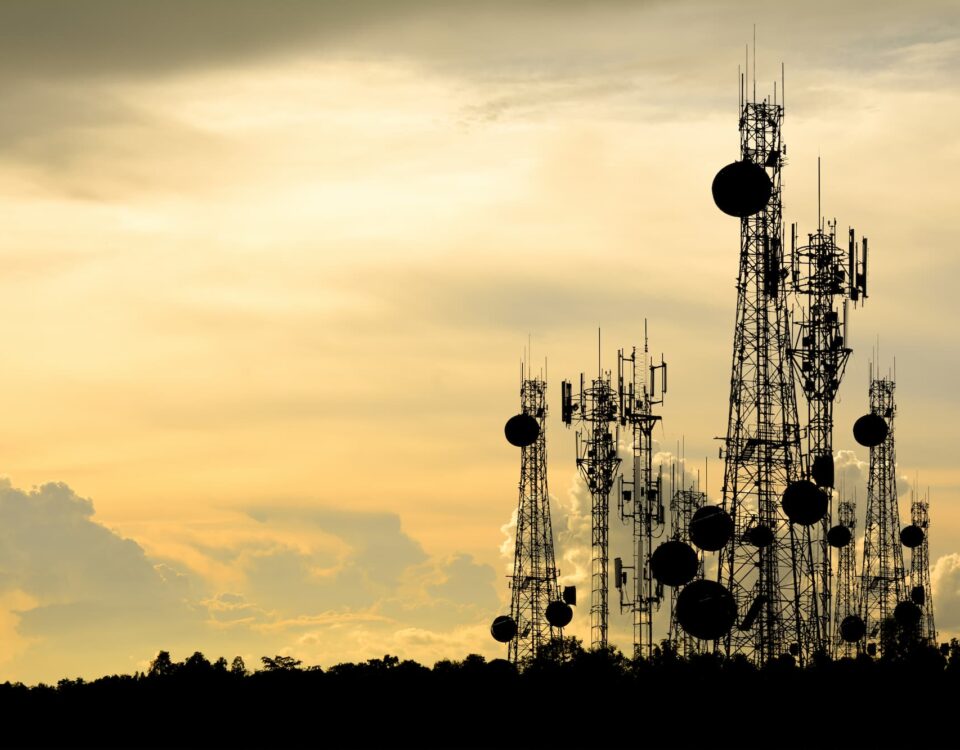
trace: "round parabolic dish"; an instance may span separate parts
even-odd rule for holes
[[[493,638],[497,641],[503,643],[509,642],[516,636],[518,628],[516,623],[513,618],[507,615],[502,615],[495,618],[491,626],[490,632]]]
[[[841,636],[845,642],[852,643],[856,642],[862,639],[866,633],[866,627],[864,621],[857,615],[848,615],[841,621],[840,628],[840,632]]]
[[[894,608],[894,619],[903,627],[908,628],[916,626],[921,621],[922,613],[919,607],[912,601],[900,601]]]
[[[510,418],[506,423],[504,430],[505,435],[508,442],[517,447],[526,447],[532,445],[539,438],[540,426],[537,420],[532,416],[528,414],[519,414]]]
[[[712,185],[712,191],[714,202],[721,211],[731,216],[743,218],[757,213],[766,207],[772,194],[773,186],[770,178],[764,168],[751,161],[744,160],[731,163],[721,169],[714,178]]]
[[[768,526],[764,524],[759,524],[747,530],[747,539],[754,547],[763,548],[770,546],[774,540],[774,534],[772,529]]]
[[[675,587],[688,583],[696,576],[699,565],[699,560],[696,552],[690,545],[678,540],[672,540],[660,544],[651,555],[650,562],[651,573],[657,581],[664,585]]]
[[[833,547],[839,549],[845,547],[850,543],[852,536],[849,528],[843,525],[835,525],[827,531],[827,542]]]
[[[551,626],[560,628],[564,627],[570,623],[573,617],[573,611],[569,604],[562,601],[553,601],[546,607],[545,614],[547,621]]]
[[[857,442],[866,447],[875,447],[880,445],[887,437],[889,430],[888,424],[880,415],[870,413],[858,418],[854,424],[853,429],[853,434]]]
[[[729,542],[734,530],[733,520],[726,511],[717,506],[704,506],[695,512],[690,522],[689,529],[690,538],[696,546],[705,551],[717,551],[721,549]]]
[[[685,632],[698,639],[713,640],[720,638],[728,632],[735,622],[737,613],[736,604],[732,594],[721,584],[713,580],[700,579],[692,582],[682,589],[677,599],[675,612],[677,620]]]
[[[782,507],[789,520],[802,526],[809,526],[821,520],[827,511],[829,502],[826,494],[813,483],[807,480],[800,480],[789,485],[782,496]]]
[[[910,525],[903,528],[900,533],[900,540],[902,545],[911,549],[917,547],[922,544],[925,536],[923,529],[915,525]]]

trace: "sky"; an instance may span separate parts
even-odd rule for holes
[[[960,633],[960,396],[953,382],[960,347],[955,195],[960,194],[960,9],[952,2],[579,2],[407,0],[403,2],[10,0],[0,5],[0,335],[5,344],[0,386],[0,680],[46,681],[144,669],[159,649],[246,659],[284,653],[323,666],[391,653],[421,661],[505,653],[489,636],[489,621],[507,607],[511,518],[516,509],[519,456],[503,439],[502,423],[518,409],[520,364],[529,341],[550,382],[549,478],[562,580],[587,590],[589,507],[573,461],[575,436],[559,422],[559,381],[596,367],[596,330],[602,327],[604,367],[616,367],[616,349],[641,344],[646,318],[653,350],[668,360],[671,378],[656,443],[664,461],[682,451],[714,501],[719,501],[718,437],[726,428],[738,247],[738,224],[714,209],[709,187],[716,170],[737,157],[737,72],[756,24],[758,94],[770,93],[784,66],[786,88],[784,217],[806,233],[817,224],[817,156],[822,159],[822,211],[870,239],[869,300],[850,314],[851,359],[837,405],[835,443],[843,473],[863,504],[867,452],[852,440],[851,423],[866,410],[869,362],[896,374],[898,480],[905,511],[913,488],[930,493],[934,599],[941,637]],[[615,616],[612,640],[629,649],[628,622]],[[587,611],[581,606],[570,632],[587,636]]]

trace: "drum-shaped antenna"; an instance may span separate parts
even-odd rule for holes
[[[715,640],[727,634],[736,620],[737,610],[735,600],[729,591],[720,583],[706,579],[700,579],[692,582],[683,588],[677,598],[675,614],[679,623],[685,632],[696,638],[706,640]]]
[[[697,554],[691,546],[679,540],[671,540],[660,544],[652,554],[650,558],[650,567],[653,577],[662,584],[673,587],[687,584],[696,576],[699,565],[699,560]]]
[[[800,480],[789,485],[783,494],[782,505],[784,512],[791,522],[804,526],[810,526],[819,521],[826,514],[829,502],[826,494],[813,483],[807,480]]]
[[[559,628],[564,627],[570,623],[573,617],[573,611],[569,604],[563,601],[554,601],[547,605],[545,612],[546,619],[551,626]]]
[[[519,414],[510,418],[506,423],[504,431],[507,440],[513,445],[517,447],[526,447],[531,445],[538,439],[540,432],[540,426],[537,420],[532,416],[528,414]]]
[[[493,638],[497,641],[503,643],[509,642],[516,636],[518,631],[517,624],[512,617],[506,615],[502,615],[495,618],[491,626],[490,631]]]
[[[704,506],[697,510],[690,521],[689,530],[690,538],[696,546],[705,551],[717,551],[723,548],[731,538],[734,528],[733,520],[728,513],[718,506]]]
[[[854,424],[853,429],[853,434],[857,442],[866,447],[875,447],[880,445],[886,438],[889,432],[889,428],[886,422],[880,415],[870,413],[858,418]]]
[[[713,199],[718,208],[728,215],[743,218],[757,213],[766,207],[772,194],[773,188],[772,182],[766,171],[756,163],[745,160],[732,163],[722,168],[715,177],[712,184]]]

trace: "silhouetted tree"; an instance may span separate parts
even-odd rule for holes
[[[230,673],[241,677],[248,675],[244,660],[241,656],[237,655],[232,661],[230,667]]]
[[[287,671],[298,671],[302,662],[289,656],[278,655],[272,658],[264,656],[261,660],[264,666],[264,670],[268,672]]]
[[[175,673],[177,665],[172,660],[168,651],[161,650],[151,662],[148,673],[150,677],[165,676]]]

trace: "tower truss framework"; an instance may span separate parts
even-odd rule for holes
[[[838,551],[838,557],[832,634],[833,654],[835,658],[855,656],[858,650],[858,643],[846,641],[842,638],[840,626],[846,617],[859,614],[859,581],[856,570],[856,507],[854,501],[841,501],[837,508],[837,521],[850,531],[850,541]]]
[[[563,422],[569,426],[575,418],[581,427],[576,433],[576,462],[591,497],[591,568],[590,641],[592,649],[608,647],[609,599],[609,500],[621,463],[617,452],[619,411],[617,393],[611,385],[611,372],[599,370],[597,377],[587,384],[581,374],[580,392],[574,401],[570,382],[563,382]]]
[[[545,618],[548,604],[560,600],[551,520],[547,476],[546,426],[547,421],[546,382],[543,378],[522,379],[521,392],[521,413],[533,417],[539,425],[539,432],[534,443],[521,448],[521,466],[513,574],[510,581],[511,595],[511,616],[518,627],[516,634],[508,643],[508,659],[514,663],[522,663],[536,656],[542,646],[562,633],[562,629],[552,627]]]
[[[923,541],[911,550],[910,582],[911,586],[911,599],[920,607],[921,617],[918,629],[918,637],[923,641],[935,645],[937,641],[937,632],[935,626],[930,571],[929,546],[929,501],[927,497],[914,500],[911,504],[911,523],[923,531]]]
[[[849,230],[848,247],[844,250],[837,245],[835,222],[821,223],[816,232],[807,235],[807,244],[798,245],[796,224],[791,231],[791,269],[792,289],[800,302],[798,313],[794,318],[795,340],[791,353],[796,375],[807,400],[807,468],[810,478],[825,494],[828,500],[827,511],[820,523],[808,531],[813,540],[812,563],[816,578],[808,591],[817,598],[817,602],[804,602],[804,612],[817,619],[810,622],[808,647],[814,651],[830,652],[832,570],[831,549],[826,538],[833,518],[834,459],[833,454],[833,411],[835,399],[851,352],[846,337],[848,302],[866,298],[866,273],[867,239],[863,238],[863,260],[853,229]]]
[[[616,581],[620,596],[620,609],[632,612],[634,657],[650,658],[654,649],[653,618],[663,599],[663,586],[654,580],[650,565],[654,542],[665,535],[665,516],[662,495],[662,472],[654,475],[652,433],[661,416],[653,414],[653,407],[662,403],[666,387],[666,364],[662,358],[659,364],[652,363],[645,333],[644,349],[639,354],[634,346],[629,357],[622,349],[618,353],[618,400],[620,408],[620,426],[628,429],[631,437],[631,467],[621,478],[619,508],[621,519],[632,524],[633,580],[632,592],[625,598],[622,578]],[[659,396],[656,390],[658,374],[660,385]]]
[[[689,532],[691,519],[698,510],[706,505],[706,495],[691,485],[690,487],[676,490],[670,498],[671,524],[671,538],[691,545],[694,549]],[[676,653],[686,658],[702,650],[703,642],[688,634],[680,625],[676,617],[676,605],[680,589],[679,587],[671,587],[670,596],[670,624],[669,639]],[[703,578],[703,554],[698,552],[699,563],[695,579]]]
[[[861,616],[865,625],[868,644],[873,641],[882,656],[884,647],[882,632],[893,616],[896,605],[903,600],[906,592],[906,581],[900,535],[900,523],[896,477],[895,432],[895,381],[891,378],[871,378],[869,393],[871,414],[881,416],[887,425],[887,435],[880,444],[870,449],[870,459],[861,580]]]
[[[781,185],[785,148],[782,140],[783,106],[771,100],[749,101],[741,94],[740,113],[740,159],[763,167],[773,186],[768,204],[755,214],[741,218],[739,275],[728,425],[722,453],[724,459],[723,506],[734,520],[734,535],[720,554],[719,579],[731,592],[737,605],[738,622],[722,642],[728,655],[744,654],[760,664],[789,651],[802,658],[807,649],[809,623],[817,621],[812,555],[809,531],[790,524],[779,506],[784,488],[804,475],[793,372],[790,362],[790,326],[786,297],[788,272],[784,266]],[[749,530],[761,524],[773,531],[773,543],[761,548],[750,543]]]

